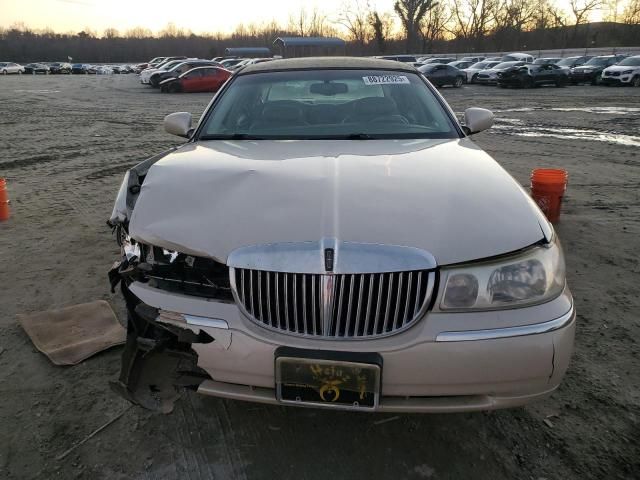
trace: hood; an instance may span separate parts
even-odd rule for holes
[[[289,242],[319,241],[324,238],[334,238],[342,242],[394,245],[419,248],[430,253],[440,266],[499,255],[532,245],[543,238],[541,223],[546,221],[534,203],[513,178],[469,139],[442,140],[296,141],[212,141],[187,144],[155,163],[147,173],[130,220],[129,233],[138,241],[225,262],[232,251],[245,246]]]
[[[631,70],[631,71],[640,70],[640,66],[627,65],[627,66],[614,65],[614,66],[607,67],[604,71],[609,72],[617,72],[615,71],[621,72]]]

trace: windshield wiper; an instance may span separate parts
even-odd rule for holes
[[[219,134],[203,135],[199,137],[199,140],[263,140],[263,137],[253,135],[245,133],[234,133],[232,134]]]
[[[371,135],[366,133],[353,133],[342,137],[349,140],[369,140],[375,138]]]

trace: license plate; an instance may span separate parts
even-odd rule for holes
[[[325,359],[299,357],[295,356],[280,356],[275,359],[277,399],[282,402],[303,405],[312,405],[348,409],[374,409],[378,404],[380,389],[381,366],[377,364]]]

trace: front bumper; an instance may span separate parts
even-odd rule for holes
[[[573,83],[589,83],[595,80],[600,74],[600,72],[572,72],[569,76],[569,80]]]
[[[264,329],[247,319],[234,304],[214,302],[158,290],[135,282],[130,288],[132,293],[145,303],[161,310],[157,321],[191,329],[195,333],[202,331],[216,339],[211,343],[191,345],[198,356],[198,365],[212,378],[201,383],[198,389],[200,393],[234,399],[276,404],[274,366],[275,351],[278,347],[285,346],[305,349],[379,353],[383,359],[382,388],[378,411],[433,412],[474,411],[518,406],[549,395],[559,384],[567,368],[572,351],[575,328],[575,313],[568,289],[560,297],[543,305],[500,312],[454,313],[428,312],[424,318],[408,330],[388,337],[365,340],[342,341],[296,337]]]
[[[474,83],[483,84],[496,84],[499,78],[495,77],[481,77],[477,76],[474,82]]]
[[[600,82],[604,85],[629,85],[634,75],[626,75],[624,76],[620,76],[616,77],[610,76],[603,76]]]

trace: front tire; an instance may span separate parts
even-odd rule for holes
[[[637,75],[632,79],[631,84],[634,87],[640,87],[640,75]]]
[[[175,83],[169,85],[168,90],[169,93],[179,93],[181,90],[179,85]]]
[[[534,87],[534,83],[532,79],[527,77],[528,78],[526,78],[522,80],[522,84],[523,88],[532,88]]]
[[[4,75],[7,75],[8,73],[8,72],[6,69],[2,71],[3,76]]]
[[[459,88],[462,86],[463,82],[463,78],[460,76],[457,76],[453,85],[455,88]]]
[[[566,86],[567,84],[567,80],[564,78],[560,78],[556,80],[555,85],[556,87],[561,88]]]

